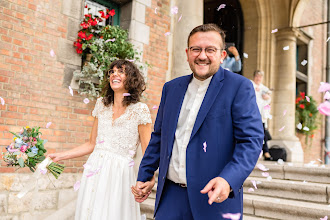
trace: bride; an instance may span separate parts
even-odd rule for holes
[[[141,143],[142,152],[144,153],[150,139],[151,131],[151,118],[149,110],[146,104],[140,102],[141,93],[145,90],[145,83],[143,77],[137,67],[131,62],[124,60],[116,60],[111,65],[107,75],[109,81],[102,91],[102,97],[97,99],[95,107],[92,114],[95,117],[89,141],[82,145],[68,151],[50,154],[49,157],[55,162],[83,156],[91,153],[85,165],[78,197],[75,215],[75,219],[105,219],[136,220],[141,218],[139,204],[135,202],[134,197],[131,193],[131,186],[135,185],[136,179],[133,167],[134,163],[133,158],[137,150],[137,146]],[[155,181],[154,177],[151,181],[146,183],[142,188],[146,191],[150,193]]]

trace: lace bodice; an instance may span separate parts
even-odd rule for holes
[[[120,155],[126,157],[133,158],[136,152],[136,150],[140,142],[139,137],[138,129],[138,125],[143,124],[152,123],[150,112],[147,105],[143,103],[139,102],[134,104],[130,104],[122,115],[113,121],[112,117],[113,117],[112,105],[107,107],[103,105],[102,97],[98,98],[94,109],[92,113],[93,116],[98,118],[98,134],[97,136],[95,150],[104,150],[112,152]]]

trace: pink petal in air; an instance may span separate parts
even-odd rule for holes
[[[86,98],[82,101],[86,104],[87,104],[91,101],[87,98]]]
[[[154,110],[158,108],[157,104],[156,106],[155,104],[152,108],[153,110],[154,108]]]
[[[330,84],[328,83],[321,82],[321,84],[318,90],[318,92],[325,92],[330,90]]]
[[[324,96],[325,101],[326,100],[329,100],[330,98],[330,92],[328,91],[327,91]]]
[[[135,163],[134,164],[134,160],[133,160],[131,161],[130,161],[128,165],[130,166],[128,167],[133,167]]]
[[[252,183],[255,188],[256,190],[257,188],[257,184],[255,180],[251,180]]]
[[[93,176],[99,172],[101,168],[99,168],[95,170],[88,173],[86,176],[88,178],[92,176]]]
[[[249,192],[254,192],[254,189],[253,188],[249,188],[248,191]]]
[[[167,32],[163,35],[168,36],[172,33],[168,32]]]
[[[1,97],[0,98],[1,104],[4,105],[5,103],[4,99]]]
[[[217,9],[217,11],[221,11],[219,10],[222,9],[226,7],[226,4],[221,4]]]
[[[221,217],[233,220],[239,220],[241,216],[241,213],[226,213],[221,215],[223,216]]]
[[[98,141],[98,144],[104,143],[104,140],[100,141]]]
[[[285,126],[284,126],[278,130],[280,131],[280,132],[284,130]]]
[[[113,38],[111,39],[109,39],[104,42],[106,43],[111,41],[112,42],[113,42],[117,39]]]
[[[287,110],[284,110],[283,112],[283,116],[285,116],[287,112]]]
[[[47,130],[50,126],[51,126],[52,122],[48,122],[46,125]]]
[[[131,96],[131,94],[129,93],[123,93],[123,96],[127,97],[125,96]]]
[[[155,14],[157,14],[157,8],[155,8]]]
[[[73,91],[71,87],[72,86],[69,86],[69,90],[71,95],[73,96]]]
[[[278,32],[278,29],[275,29],[270,32],[272,33],[274,33]]]
[[[181,20],[182,16],[182,13],[178,20],[178,22]]]
[[[264,108],[264,110],[270,110],[270,105],[265,105]]]
[[[306,100],[309,102],[310,102],[310,98],[307,96],[305,96]]]
[[[262,176],[264,177],[268,177],[269,175],[269,173],[267,172],[262,172]]]
[[[320,220],[328,220],[328,216],[324,216],[326,217],[320,218]]]
[[[129,150],[129,154],[133,156],[134,154],[135,156],[135,151],[131,150]]]
[[[318,106],[317,110],[318,109],[321,114],[328,116],[330,116],[330,102],[328,101],[326,101],[322,103]]]
[[[207,145],[205,141],[203,144],[203,149],[205,153],[206,151]]]
[[[92,166],[88,164],[86,163],[83,165],[84,169],[90,169],[91,167]]]
[[[179,7],[175,6],[171,8],[171,14],[173,14],[173,15],[178,13],[178,8]]]
[[[40,173],[44,175],[47,173],[47,169],[40,169]]]
[[[78,181],[74,184],[74,191],[78,191],[80,187],[80,183],[82,182]]]
[[[50,55],[51,57],[55,57],[55,53],[53,49],[50,50]]]
[[[263,165],[263,164],[258,163],[257,166],[257,168],[261,170],[262,171],[266,171],[270,170]]]
[[[134,59],[128,59],[129,62],[134,62],[136,60]]]

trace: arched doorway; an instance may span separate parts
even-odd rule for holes
[[[204,23],[214,23],[220,26],[226,33],[226,43],[234,43],[239,52],[242,58],[243,52],[244,32],[244,28],[243,15],[241,7],[239,0],[223,0],[220,2],[216,0],[204,0]]]

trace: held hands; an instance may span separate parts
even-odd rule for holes
[[[134,196],[136,201],[140,203],[146,200],[150,194],[153,187],[155,183],[155,177],[153,177],[150,181],[144,182],[137,181],[136,186],[132,186],[131,189],[132,192]]]
[[[216,177],[209,181],[207,185],[200,191],[203,195],[204,194],[208,193],[208,197],[209,197],[208,203],[211,205],[213,202],[220,203],[224,201],[228,198],[230,191],[230,186],[228,182],[223,178],[219,177]]]

